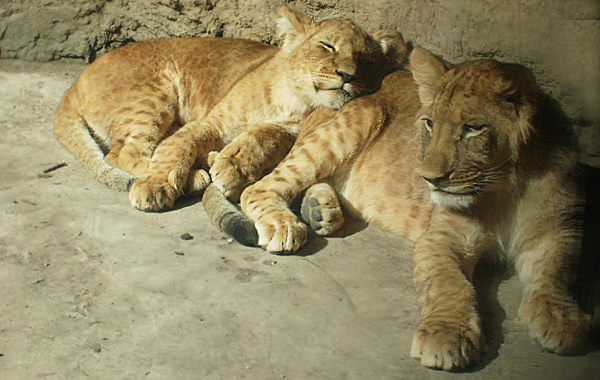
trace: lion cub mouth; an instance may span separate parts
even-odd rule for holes
[[[445,190],[438,189],[430,191],[430,198],[432,202],[446,208],[451,209],[465,209],[471,206],[474,202],[476,196],[476,192],[466,193],[457,193],[445,191]]]
[[[315,87],[317,91],[328,91],[333,92],[350,97],[352,99],[353,99],[358,96],[356,95],[358,94],[352,94],[356,91],[354,91],[350,88],[346,89],[347,88],[343,88],[348,84],[345,84],[340,87],[336,87],[320,88],[316,85]]]
[[[457,189],[441,188],[437,187],[434,185],[429,184],[429,190],[432,192],[436,192],[453,195],[458,196],[471,196],[475,195],[479,192],[478,191],[473,189]]]

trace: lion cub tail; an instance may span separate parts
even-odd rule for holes
[[[64,147],[68,150],[78,159],[82,162],[87,171],[99,181],[109,186],[122,191],[127,191],[135,180],[134,176],[124,171],[109,165],[104,158],[104,153],[98,143],[94,138],[90,129],[85,121],[77,111],[76,96],[74,88],[71,88],[64,96],[57,110],[55,118],[55,135]]]
[[[247,246],[258,246],[258,234],[253,222],[215,186],[211,183],[205,190],[203,195],[202,202],[203,206],[213,225],[226,234],[232,237],[241,244]]]

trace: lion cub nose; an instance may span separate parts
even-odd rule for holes
[[[336,70],[336,74],[338,74],[341,78],[343,82],[344,83],[348,83],[355,79],[355,76],[344,71]]]
[[[428,177],[424,175],[422,177],[428,182],[437,187],[439,187],[439,186],[441,182],[445,177],[445,176],[432,177]]]
[[[437,187],[441,187],[443,185],[442,182],[450,178],[452,174],[452,171],[439,170],[424,168],[422,168],[421,173],[422,178],[431,184]]]

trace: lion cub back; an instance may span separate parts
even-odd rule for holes
[[[142,175],[147,167],[147,161],[157,144],[190,120],[202,118],[246,75],[277,52],[276,47],[254,41],[217,38],[173,38],[138,42],[107,53],[99,58],[86,68],[77,81],[67,92],[59,105],[55,120],[55,133],[60,142],[81,161],[88,171],[101,182],[121,190],[127,190],[136,176]],[[127,152],[122,148],[133,150],[129,160],[119,159],[119,156],[127,157]],[[144,158],[139,152],[148,152]]]

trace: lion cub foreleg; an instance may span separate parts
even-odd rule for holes
[[[157,211],[172,207],[176,199],[184,194],[186,187],[189,187],[188,175],[196,163],[206,164],[206,158],[209,151],[220,150],[223,145],[220,134],[217,128],[213,128],[210,124],[199,122],[192,122],[182,128],[159,144],[154,153],[148,169],[148,175],[139,179],[132,185],[129,195],[130,201],[133,206],[144,211]]]
[[[238,201],[242,191],[249,185],[259,180],[271,171],[285,156],[289,151],[294,143],[296,136],[277,125],[269,124],[260,124],[252,127],[239,135],[219,152],[214,154],[209,154],[210,175],[214,184],[224,194],[233,201]]]
[[[544,234],[534,239],[530,239],[516,261],[516,267],[521,280],[526,284],[519,312],[520,319],[528,325],[531,336],[537,340],[546,350],[561,354],[575,354],[585,346],[591,325],[591,317],[583,313],[576,301],[569,292],[569,281],[573,271],[572,265],[574,261],[572,256],[578,249],[577,237],[569,235],[565,229],[561,232]]]
[[[469,252],[468,240],[472,238],[473,232],[452,218],[439,218],[436,222],[417,242],[414,252],[414,279],[418,294],[422,317],[422,321],[415,334],[411,349],[411,356],[420,360],[423,366],[448,370],[465,368],[478,360],[484,347],[484,341],[477,306],[475,290],[471,282],[473,269],[479,257],[475,252]]]
[[[385,119],[382,115],[383,111],[378,105],[362,104],[364,97],[351,103],[337,113],[327,109],[316,110],[308,117],[292,150],[278,166],[268,175],[244,191],[241,197],[241,207],[245,214],[254,221],[259,235],[259,244],[269,251],[274,253],[293,252],[300,248],[306,240],[306,227],[288,207],[290,201],[304,189],[332,175],[342,163],[353,159],[378,131]],[[357,108],[363,111],[364,116],[355,116]]]

